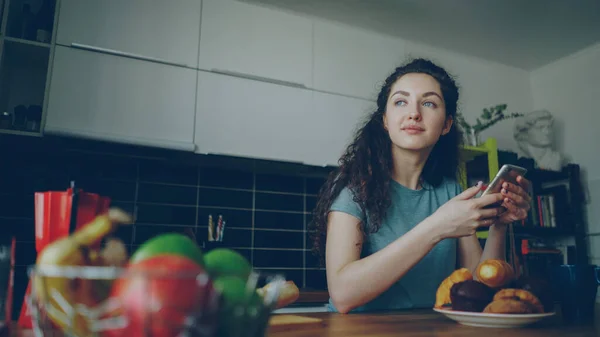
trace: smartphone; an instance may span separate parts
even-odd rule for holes
[[[519,176],[523,176],[527,173],[527,169],[516,165],[505,164],[501,168],[496,175],[492,181],[481,195],[482,196],[492,193],[499,193],[502,188],[503,183],[506,182],[512,183],[518,186],[517,177]]]
[[[512,183],[518,186],[517,177],[519,176],[523,176],[527,173],[527,169],[516,165],[504,164],[501,168],[496,175],[492,181],[487,187],[480,197],[489,194],[494,193],[498,193],[501,191],[503,183],[506,182]]]

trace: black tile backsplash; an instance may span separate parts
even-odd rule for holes
[[[303,232],[301,231],[294,232],[288,231],[266,230],[254,230],[254,246],[257,248],[284,248],[303,249],[304,245],[303,238]]]
[[[303,250],[284,250],[262,249],[255,248],[254,253],[254,266],[258,268],[303,268]]]
[[[199,188],[198,206],[205,206],[228,207],[237,208],[252,209],[253,201],[253,191],[214,188]]]
[[[273,229],[302,230],[304,229],[304,219],[306,216],[306,214],[298,213],[291,213],[272,211],[254,211],[254,228]]]
[[[192,186],[172,185],[149,183],[140,182],[138,185],[138,195],[137,199],[139,202],[152,203],[177,204],[178,205],[189,205],[196,206],[197,200],[198,188]]]
[[[177,165],[172,162],[168,162],[152,160],[139,161],[139,180],[146,182],[157,182],[188,185],[196,186],[198,183],[198,179],[199,175],[197,167],[186,165]]]
[[[151,224],[185,225],[192,226],[196,224],[196,206],[164,205],[138,203],[137,208],[137,213],[136,222],[140,223]]]
[[[133,244],[138,245],[142,245],[146,241],[158,235],[168,233],[184,233],[188,226],[180,226],[158,225],[148,225],[136,224],[135,227],[135,233],[133,236]]]
[[[256,174],[256,190],[267,191],[292,192],[293,193],[304,193],[304,178],[300,177],[279,175],[271,174]]]
[[[255,208],[262,210],[274,210],[287,211],[304,212],[304,204],[303,195],[285,194],[274,193],[256,192],[255,195]]]
[[[134,224],[121,226],[113,235],[123,240],[130,253],[148,239],[165,232],[193,233],[201,243],[207,239],[208,218],[211,214],[216,224],[219,214],[226,222],[223,246],[235,249],[245,256],[260,271],[282,273],[301,287],[325,289],[324,272],[310,255],[311,242],[306,239],[306,226],[316,201],[316,196],[329,170],[293,164],[220,156],[207,156],[81,140],[53,141],[47,138],[17,137],[21,145],[7,147],[0,150],[3,160],[0,173],[0,233],[17,236],[14,314],[18,315],[27,283],[26,267],[35,263],[34,195],[35,191],[66,190],[72,180],[85,191],[111,197],[111,206],[120,207],[134,216]]]
[[[308,288],[319,289],[327,289],[327,284],[326,271],[324,270],[306,270],[306,287]]]
[[[210,167],[211,168],[200,168],[200,186],[243,189],[253,190],[254,176],[252,172],[243,171]]]
[[[309,194],[317,195],[319,193],[320,189],[323,185],[325,183],[325,179],[323,178],[307,178],[306,181],[306,193]]]

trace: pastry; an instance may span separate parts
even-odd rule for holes
[[[521,289],[507,288],[499,291],[493,296],[493,301],[506,300],[515,300],[527,303],[532,306],[536,313],[540,313],[544,312],[544,308],[540,300],[532,293],[526,290]]]
[[[554,299],[552,295],[553,291],[549,283],[544,280],[540,278],[534,277],[527,277],[523,276],[516,281],[515,288],[526,290],[530,292],[536,296],[541,302],[544,308],[545,312],[552,312],[554,308]]]
[[[475,278],[479,281],[487,285],[492,288],[502,288],[514,280],[515,274],[513,269],[506,261],[498,259],[488,259],[479,264],[475,272]]]
[[[500,299],[493,301],[484,308],[483,312],[488,313],[518,314],[524,314],[537,313],[537,309],[532,305],[528,302],[514,299]]]
[[[466,268],[460,268],[452,273],[445,279],[442,282],[438,288],[436,294],[436,301],[434,307],[436,308],[440,308],[451,304],[450,294],[450,290],[452,286],[456,283],[464,281],[473,279],[471,272]]]
[[[282,286],[279,293],[275,307],[277,310],[293,303],[298,299],[300,294],[299,289],[293,281],[286,281]],[[272,283],[270,283],[261,288],[257,289],[258,294],[264,297],[272,286]]]
[[[487,305],[491,302],[494,296],[495,292],[493,289],[482,283],[474,280],[466,280],[453,285],[450,292],[450,296],[453,310],[473,312],[482,312]]]

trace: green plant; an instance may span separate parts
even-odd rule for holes
[[[464,132],[471,133],[473,130],[476,134],[492,126],[500,121],[504,120],[523,116],[525,114],[519,113],[515,113],[505,114],[505,110],[507,109],[507,104],[501,104],[488,108],[484,108],[482,114],[476,120],[476,122],[473,126],[466,122],[463,115],[458,111],[456,117],[457,122]]]

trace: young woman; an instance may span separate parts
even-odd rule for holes
[[[456,267],[465,267],[473,271],[481,260],[491,258],[504,259],[506,224],[526,217],[529,208],[528,181],[523,177],[518,178],[519,185],[504,184],[501,193],[475,198],[480,189],[480,184],[463,191],[457,182],[461,136],[454,123],[459,95],[455,82],[444,69],[425,59],[416,59],[396,69],[385,81],[377,98],[377,110],[371,114],[341,158],[339,167],[323,186],[313,218],[315,249],[325,259],[331,310],[343,313],[365,311],[433,307],[438,286]],[[489,237],[483,250],[474,234],[479,227],[489,227]]]

